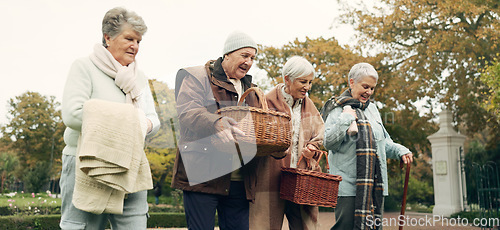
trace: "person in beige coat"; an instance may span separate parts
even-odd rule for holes
[[[314,104],[307,94],[311,87],[315,72],[313,66],[304,57],[294,56],[288,60],[284,66],[282,75],[285,83],[278,85],[265,96],[270,109],[285,113],[291,116],[292,130],[292,144],[286,152],[263,157],[259,161],[255,202],[250,205],[250,229],[281,229],[286,214],[290,229],[318,229],[318,207],[296,204],[292,202],[280,199],[279,194],[281,167],[290,167],[322,171],[315,166],[319,156],[315,150],[319,149],[323,142],[324,128],[322,119]]]

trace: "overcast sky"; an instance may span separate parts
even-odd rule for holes
[[[150,78],[155,78],[167,83],[172,89],[177,69],[184,67],[204,64],[208,60],[221,56],[223,44],[227,35],[236,29],[251,35],[258,44],[279,47],[297,38],[302,41],[307,36],[311,38],[326,37],[334,37],[342,44],[348,43],[353,33],[349,26],[336,27],[334,22],[339,10],[336,0],[258,0],[246,1],[224,0],[130,0],[126,1],[108,0],[0,0],[0,20],[2,24],[0,40],[0,60],[2,84],[0,84],[0,123],[6,124],[7,100],[28,91],[35,91],[47,96],[54,96],[61,102],[64,85],[70,65],[77,58],[90,55],[94,45],[102,40],[101,21],[106,11],[114,7],[122,6],[139,14],[145,21],[148,27],[148,31],[143,38],[139,53],[136,58],[140,69]],[[255,65],[250,72],[255,74]]]

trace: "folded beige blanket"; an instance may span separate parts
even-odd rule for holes
[[[72,201],[76,208],[89,212],[97,214],[105,213],[122,214],[125,194],[132,193],[153,188],[150,166],[144,151],[144,135],[141,126],[141,119],[137,109],[131,104],[118,103],[95,99],[84,102],[81,135],[79,139],[77,151],[75,187]]]

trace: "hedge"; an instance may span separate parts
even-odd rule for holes
[[[60,215],[34,215],[32,216],[4,216],[0,217],[0,226],[2,226],[2,229],[10,229],[14,230],[21,229],[39,229],[37,230],[59,229]],[[148,228],[169,227],[186,227],[186,221],[184,213],[150,213],[150,217],[148,220]]]
[[[150,217],[147,222],[148,228],[169,227],[187,227],[186,220],[184,213],[150,213]]]
[[[4,229],[10,229],[14,230],[21,229],[38,229],[40,230],[59,229],[60,215],[35,215],[31,216],[4,216],[0,217],[0,225]]]

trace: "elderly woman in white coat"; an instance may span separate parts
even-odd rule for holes
[[[383,207],[383,197],[388,195],[387,170],[386,158],[402,159],[407,164],[412,162],[412,153],[404,146],[393,142],[383,125],[380,114],[375,104],[369,100],[377,84],[378,75],[373,66],[367,63],[358,63],[351,68],[348,77],[349,89],[345,91],[339,96],[334,98],[334,108],[328,112],[328,116],[325,122],[325,134],[324,145],[329,151],[330,174],[343,176],[339,186],[339,196],[337,206],[335,210],[336,222],[332,229],[368,229],[372,227],[377,228],[381,226],[369,226],[375,218],[381,218]],[[350,125],[356,121],[354,128],[358,130],[351,133]]]
[[[64,90],[62,105],[62,113],[63,121],[67,127],[64,134],[65,147],[63,151],[62,162],[63,166],[60,183],[62,198],[62,212],[60,224],[61,229],[105,229],[109,220],[113,229],[146,229],[148,207],[146,190],[128,194],[120,201],[124,206],[117,211],[123,214],[96,214],[77,209],[72,201],[75,184],[75,173],[79,173],[75,166],[77,150],[79,146],[79,138],[82,134],[82,128],[84,109],[84,104],[92,99],[100,100],[113,105],[128,105],[134,110],[136,114],[123,114],[123,117],[130,116],[138,119],[130,121],[137,122],[130,127],[140,127],[141,134],[139,144],[143,143],[145,135],[152,136],[158,131],[160,123],[154,107],[154,103],[147,79],[142,72],[138,70],[135,58],[139,50],[139,44],[147,28],[142,18],[135,13],[119,7],[109,10],[105,15],[102,22],[102,31],[103,35],[102,44],[96,44],[93,53],[88,57],[77,59],[72,65],[69,72]],[[143,146],[138,146],[142,150]]]

